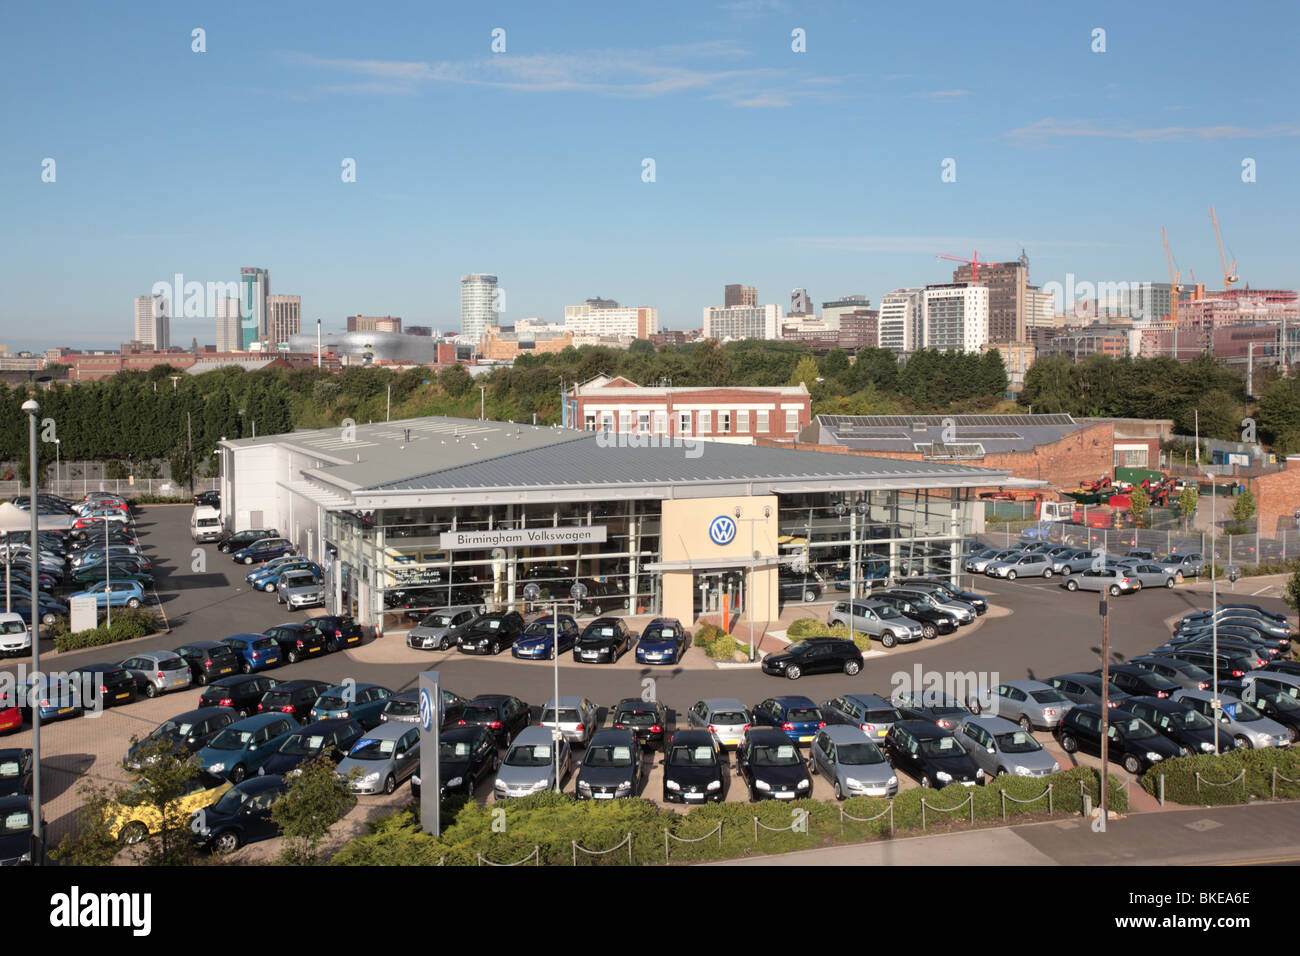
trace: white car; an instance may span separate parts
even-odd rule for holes
[[[0,613],[0,656],[23,656],[31,653],[31,638],[30,631],[20,615],[15,613]]]

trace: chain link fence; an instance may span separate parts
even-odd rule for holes
[[[176,482],[166,478],[78,479],[42,482],[38,491],[76,500],[92,492],[107,492],[129,497],[145,495],[184,497],[210,490],[219,490],[219,478],[194,478],[192,492],[189,484]],[[11,500],[15,497],[30,493],[27,485],[14,481],[0,481],[0,499]]]
[[[1157,556],[1193,553],[1210,555],[1211,539],[1209,532],[1184,532],[1172,529],[1092,528],[1071,522],[1052,522],[1041,525],[1030,519],[1022,524],[1012,523],[976,536],[980,543],[1003,548],[1014,546],[1029,528],[1042,528],[1048,541],[1064,546],[1104,551],[1108,554],[1123,555],[1132,550],[1150,550]],[[1268,536],[1257,530],[1243,535],[1217,534],[1213,543],[1216,562],[1221,565],[1253,566],[1279,564],[1300,559],[1300,532],[1288,529]]]

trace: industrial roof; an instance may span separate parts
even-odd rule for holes
[[[819,415],[805,432],[818,444],[840,446],[862,452],[911,452],[928,449],[933,445],[981,446],[983,455],[1027,450],[1056,442],[1086,427],[1087,423],[1062,414],[1025,415],[1021,414],[988,414],[984,415]]]

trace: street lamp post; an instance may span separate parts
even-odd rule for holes
[[[30,538],[31,578],[29,590],[30,624],[33,674],[37,676],[37,683],[28,692],[40,694],[39,599],[39,549],[37,479],[37,417],[40,411],[39,403],[30,398],[21,407],[29,416],[30,494]],[[41,786],[40,705],[31,707],[33,767],[32,776],[32,837],[31,856],[33,865],[40,865],[43,860],[42,844],[43,836],[42,829]]]
[[[854,618],[858,596],[857,575],[858,563],[856,527],[857,516],[866,514],[867,503],[862,500],[858,500],[853,508],[849,508],[843,501],[838,502],[835,507],[836,513],[842,520],[846,513],[850,516],[850,586],[851,596],[848,615],[850,634],[850,641],[854,641]]]
[[[750,568],[749,582],[746,597],[746,602],[749,619],[749,659],[751,663],[755,658],[754,627],[753,608],[754,580],[756,568],[756,563],[759,553],[755,547],[754,526],[757,522],[770,520],[771,510],[770,506],[764,506],[762,518],[742,518],[743,509],[738,505],[734,512],[737,521],[745,521],[750,524],[751,531]]]
[[[1218,679],[1217,608],[1217,547],[1216,542],[1217,520],[1217,484],[1212,473],[1206,473],[1210,480],[1212,492],[1212,510],[1210,564],[1212,597],[1211,619],[1212,623],[1212,651],[1214,658],[1214,665],[1211,670],[1212,674],[1212,699],[1215,754],[1219,753],[1219,734],[1221,719],[1221,701],[1219,696]]]
[[[61,439],[55,438],[54,442],[56,446],[56,470],[55,493],[57,494],[60,483],[60,465]]]

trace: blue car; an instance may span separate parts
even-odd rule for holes
[[[282,663],[280,645],[276,639],[265,634],[243,633],[221,639],[221,643],[231,648],[239,662],[241,673],[246,674]]]
[[[310,712],[310,718],[313,722],[331,719],[353,719],[367,731],[381,724],[381,715],[386,704],[393,695],[392,691],[379,685],[355,683],[332,687],[319,697]]]
[[[81,597],[95,597],[98,608],[113,607],[121,607],[138,608],[145,602],[145,593],[139,582],[131,580],[110,580],[102,581],[82,591],[71,594],[69,600]]]
[[[752,722],[755,727],[768,726],[784,730],[795,744],[811,744],[818,730],[825,726],[825,721],[819,707],[809,698],[802,696],[782,696],[767,699],[752,708]]]
[[[528,624],[524,629],[520,637],[514,641],[511,651],[513,657],[520,659],[554,659],[556,655],[555,648],[555,621],[551,615],[545,615]],[[559,617],[559,652],[563,653],[572,650],[580,633],[580,629],[572,615],[562,614]]]
[[[62,676],[55,676],[47,674],[33,674],[27,680],[27,699],[21,702],[21,708],[26,712],[29,720],[33,706],[39,708],[42,721],[79,716],[84,712],[79,683]]]
[[[692,636],[677,619],[663,618],[655,618],[649,622],[643,630],[635,650],[635,659],[638,663],[649,664],[678,664],[689,647]]]
[[[39,621],[47,627],[53,625],[58,618],[67,616],[69,612],[68,605],[56,599],[47,599],[43,597],[39,599]],[[31,609],[30,598],[24,600],[14,599],[11,604],[11,611],[20,615],[24,623],[30,627],[31,623]]]
[[[262,538],[246,547],[233,552],[233,562],[249,565],[256,563],[263,563],[287,555],[293,555],[294,547],[288,539],[281,537]]]
[[[198,762],[204,771],[215,776],[224,777],[237,784],[255,772],[273,756],[284,741],[301,726],[292,716],[280,712],[256,715],[229,725],[197,752]]]
[[[247,573],[244,580],[255,589],[273,593],[282,574],[296,570],[308,570],[316,574],[318,578],[323,578],[323,570],[318,564],[300,556],[286,555],[279,558],[274,559],[263,566]]]

